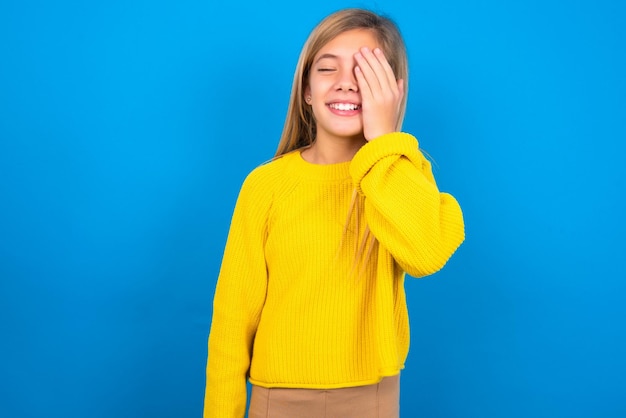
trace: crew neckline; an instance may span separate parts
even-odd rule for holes
[[[350,174],[349,170],[351,161],[341,162],[342,163],[318,164],[309,162],[304,159],[301,154],[302,150],[298,150],[293,153],[292,159],[295,163],[295,174],[304,177],[321,180],[342,180],[350,178]]]

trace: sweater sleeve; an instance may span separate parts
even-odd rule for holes
[[[442,268],[464,239],[464,223],[461,208],[453,195],[439,192],[433,176],[430,163],[419,150],[417,140],[407,133],[394,132],[375,139],[363,146],[354,157],[350,166],[350,172],[357,190],[365,199],[365,215],[370,229],[381,245],[390,252],[396,261],[406,272],[415,277],[422,277],[433,273]]]
[[[268,194],[253,171],[244,182],[235,207],[214,296],[212,322],[208,342],[208,354],[204,409],[204,418],[243,418],[245,414],[247,392],[246,381],[250,366],[253,342],[265,299],[267,283],[267,272],[264,254],[264,250],[269,202]]]

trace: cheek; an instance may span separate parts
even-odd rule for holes
[[[331,77],[327,77],[321,78],[311,77],[310,83],[308,88],[312,95],[321,96],[327,93],[330,88],[333,84]]]
[[[324,113],[326,109],[326,106],[324,102],[320,101],[315,101],[311,107],[311,110],[315,120],[318,120]]]

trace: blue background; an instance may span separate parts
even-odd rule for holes
[[[273,155],[284,120],[297,55],[310,29],[326,14],[345,6],[364,6],[390,14],[402,28],[409,50],[411,81],[406,127],[436,161],[435,173],[441,189],[455,194],[465,211],[468,239],[444,270],[427,279],[407,281],[413,345],[402,378],[402,415],[424,417],[625,417],[626,409],[625,169],[626,139],[626,13],[623,1],[412,1],[308,2],[112,1],[106,2],[3,0],[0,13],[0,417],[196,417],[201,416],[206,348],[213,292],[236,195],[247,172]]]

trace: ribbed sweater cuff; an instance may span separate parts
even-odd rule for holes
[[[359,193],[362,193],[360,185],[361,181],[369,171],[377,162],[386,157],[396,155],[405,156],[416,163],[419,159],[418,142],[416,138],[408,133],[400,132],[393,132],[379,137],[367,143],[355,154],[350,165],[350,174]]]

